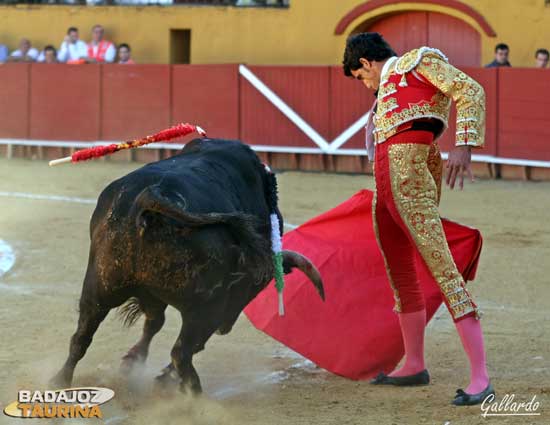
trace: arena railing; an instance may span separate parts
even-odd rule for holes
[[[181,121],[196,123],[208,130],[209,136],[244,140],[277,168],[328,171],[364,172],[370,171],[364,147],[364,128],[373,97],[355,81],[344,77],[340,66],[257,66],[232,64],[224,65],[81,65],[6,64],[0,68],[0,90],[3,94],[0,106],[0,155],[51,157],[60,156],[61,150],[71,150],[97,143],[126,140],[147,135]],[[483,175],[509,174],[505,167],[520,167],[516,177],[537,178],[542,169],[550,170],[550,149],[544,103],[550,103],[550,90],[544,70],[524,69],[488,69],[470,68],[465,70],[485,87],[487,104],[485,148],[474,152],[473,158]],[[125,158],[148,161],[164,155],[163,150],[178,149],[182,144],[152,146]],[[444,153],[453,147],[455,115],[451,115],[448,130],[439,142]]]

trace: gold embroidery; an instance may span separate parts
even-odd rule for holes
[[[418,49],[414,49],[406,53],[397,60],[395,64],[395,69],[398,74],[402,75],[413,70],[417,66],[421,60],[424,62],[429,62],[430,58],[426,55],[430,54],[439,57],[447,62],[449,61],[444,54],[438,49],[437,49],[424,46]]]
[[[374,132],[376,143],[381,143],[396,133],[397,127],[404,123],[418,118],[431,117],[441,120],[446,128],[447,126],[451,100],[441,92],[437,92],[429,102],[424,102],[420,104],[411,104],[409,107],[393,113],[388,117],[384,117],[387,111],[379,110],[375,113],[376,123],[376,127]],[[387,100],[393,99],[396,100],[394,97]]]
[[[379,92],[377,97],[378,99],[382,99],[389,95],[394,93],[397,91],[395,83],[388,83],[380,86]]]
[[[461,71],[446,62],[439,56],[433,53],[426,53],[424,57],[415,70],[438,88],[441,92],[455,100],[457,111],[457,131],[456,146],[469,145],[479,147],[483,146],[484,142],[485,128],[485,95],[484,90],[481,85]]]
[[[377,114],[383,116],[387,113],[397,108],[398,108],[397,99],[394,97],[390,97],[383,101],[378,102]]]
[[[456,146],[467,145],[471,145],[471,141],[472,137],[477,137],[477,135],[470,132],[467,133],[465,132],[461,133],[457,133],[456,136]]]
[[[435,140],[430,146],[427,162],[427,166],[433,178],[437,188],[437,205],[439,205],[441,197],[441,190],[443,170],[443,164],[441,156],[439,144]]]
[[[395,304],[393,310],[398,313],[402,312],[401,311],[401,301],[396,287],[391,276],[390,269],[380,240],[378,224],[377,223],[376,210],[377,196],[376,191],[373,196],[372,203],[372,215],[374,231],[378,246],[382,255],[387,276],[394,295]],[[373,166],[373,176],[375,172],[375,166]]]
[[[479,312],[465,286],[464,280],[456,267],[447,243],[437,207],[438,197],[438,189],[428,165],[431,147],[423,144],[401,143],[390,146],[388,152],[389,158],[391,186],[394,202],[416,245],[429,270],[438,284],[449,305],[452,317],[456,319],[474,311],[479,319]]]
[[[408,121],[420,118],[429,117],[436,118],[442,121],[447,129],[451,98],[455,100],[457,109],[457,123],[456,146],[468,145],[478,147],[484,146],[485,126],[485,94],[481,85],[461,71],[449,64],[447,59],[439,50],[425,47],[411,51],[398,58],[385,77],[396,74],[404,76],[409,72],[415,71],[440,90],[430,101],[422,105],[414,105],[392,114],[388,117],[383,116],[392,109],[379,110],[375,115],[376,120],[375,139],[376,143],[382,143],[396,133],[398,126]],[[389,85],[382,85],[378,98],[380,104],[383,98],[389,96],[392,90],[385,88]]]

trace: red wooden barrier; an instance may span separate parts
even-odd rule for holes
[[[500,100],[499,107],[499,139],[497,155],[504,157],[519,158],[550,161],[550,76],[547,70],[531,69],[499,69],[499,78],[498,91]]]
[[[324,138],[328,138],[330,117],[329,108],[329,67],[261,67],[248,68]],[[257,145],[312,147],[319,148],[302,131],[279,111],[261,94],[241,76],[241,113],[240,117],[241,137],[246,143]]]
[[[373,91],[369,90],[360,82],[344,75],[341,66],[330,67],[330,105],[331,109],[330,118],[330,138],[332,140],[338,136],[369,110],[374,100],[374,96]],[[363,127],[359,132],[343,145],[343,149],[365,149],[365,132]]]
[[[105,140],[126,140],[151,134],[170,125],[170,67],[165,65],[135,65],[129,66],[103,65],[102,90],[101,137]]]
[[[484,87],[486,98],[486,122],[485,145],[482,151],[477,151],[476,153],[488,155],[497,155],[498,137],[498,114],[499,110],[498,103],[498,75],[496,69],[465,68],[465,72],[467,73],[475,79]]]
[[[238,138],[252,145],[317,148],[319,147],[238,73],[238,65],[138,65],[134,66],[100,65],[82,65],[9,64],[0,67],[0,138],[22,138],[56,140],[123,140],[146,135],[180,121],[196,122],[204,126],[212,137]],[[466,68],[465,72],[480,82],[485,88],[487,103],[485,148],[475,153],[504,157],[550,161],[550,150],[547,108],[550,104],[550,78],[547,71],[531,69],[488,69]],[[263,67],[250,67],[256,75],[329,143],[337,137],[367,111],[373,100],[372,94],[359,83],[343,76],[340,66],[328,67]],[[343,170],[364,170],[366,165],[363,157],[271,154],[272,161],[305,169]],[[364,149],[364,130],[360,129],[341,149]],[[442,149],[447,150],[454,145],[454,114],[449,129],[441,141]]]
[[[29,137],[29,81],[30,65],[5,64],[0,67],[0,125],[1,137],[8,138],[19,138],[23,139]]]
[[[209,137],[239,139],[239,82],[238,65],[174,65],[172,69],[172,122],[175,123],[183,121],[197,124],[205,129]]]
[[[31,139],[68,140],[99,140],[100,93],[100,65],[81,66],[77,65],[45,64],[31,64],[30,117],[31,122],[29,135]]]
[[[484,88],[486,96],[486,124],[485,145],[483,149],[474,151],[475,154],[492,155],[496,155],[497,151],[497,131],[498,119],[497,114],[498,110],[497,85],[497,69],[463,68],[464,72],[480,83]],[[449,127],[439,141],[441,149],[448,152],[454,145],[455,141],[456,121],[456,109],[453,102],[452,111],[449,120]]]

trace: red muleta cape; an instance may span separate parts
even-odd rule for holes
[[[309,258],[318,268],[324,281],[326,301],[320,299],[313,286],[301,272],[296,271],[286,276],[284,294],[286,310],[285,316],[278,316],[276,289],[272,281],[246,308],[245,313],[256,327],[328,371],[352,379],[367,379],[382,371],[390,373],[405,354],[397,315],[393,310],[394,304],[393,293],[388,282],[382,257],[375,239],[371,213],[372,191],[362,190],[340,205],[310,220],[294,230],[284,235],[282,248],[300,252]],[[475,276],[482,244],[481,233],[477,230],[442,218],[443,225],[452,254],[459,270],[467,282]],[[443,301],[438,286],[417,254],[417,270],[426,301],[428,322]]]

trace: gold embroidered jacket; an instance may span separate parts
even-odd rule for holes
[[[456,103],[457,114],[456,129],[456,146],[467,145],[474,147],[482,147],[484,143],[485,123],[485,94],[482,86],[470,77],[450,64],[444,54],[439,50],[427,47],[412,50],[400,57],[391,57],[383,67],[377,99],[378,105],[374,120],[375,127],[374,134],[376,143],[380,143],[395,134],[400,125],[412,120],[429,117],[439,119],[443,124],[443,130],[447,128],[452,98]]]

